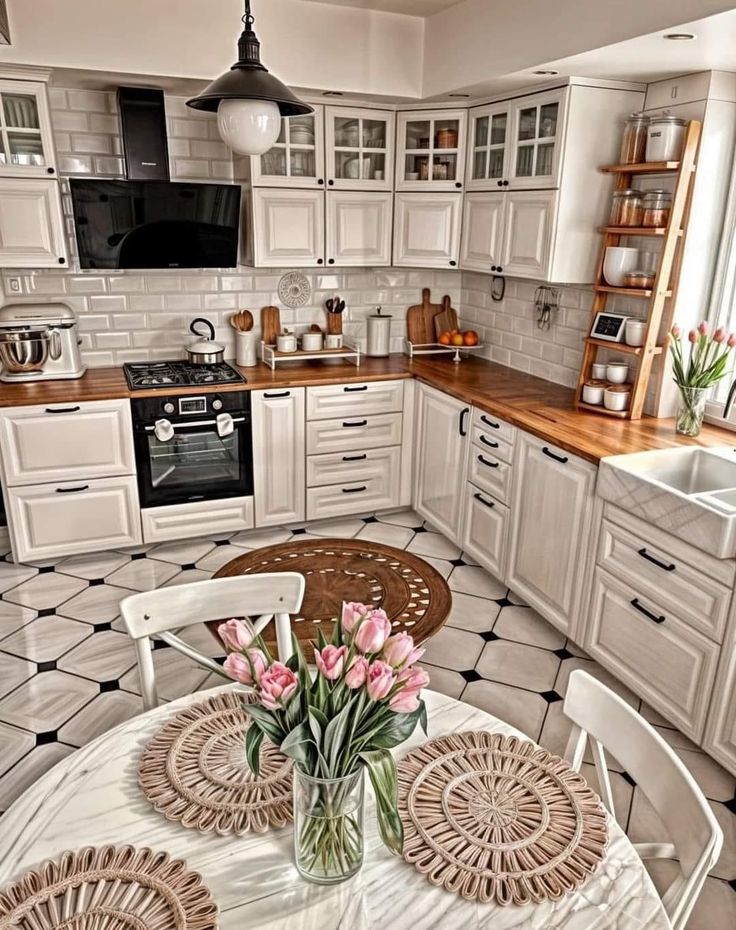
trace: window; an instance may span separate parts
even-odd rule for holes
[[[10,45],[11,43],[6,0],[0,0],[0,45],[5,44]]]

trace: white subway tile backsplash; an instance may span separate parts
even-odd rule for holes
[[[87,113],[83,112],[79,113],[74,113],[67,110],[52,110],[52,124],[55,132],[68,131],[84,132],[88,130],[88,120]]]
[[[58,160],[59,170],[68,175],[92,175],[94,171],[93,160],[91,156],[79,156],[59,155]]]
[[[117,311],[124,312],[127,308],[125,297],[120,296],[106,295],[94,295],[89,298],[90,309],[94,312],[112,312]]]
[[[175,310],[197,312],[201,311],[202,299],[199,294],[170,294],[165,296],[165,306],[167,310]]]
[[[117,134],[120,132],[120,123],[117,114],[105,114],[89,113],[89,127],[92,132],[100,133]]]
[[[97,91],[74,89],[69,89],[66,94],[69,108],[72,110],[81,110],[85,112],[89,112],[106,113],[113,112],[115,108],[115,95],[110,92]]]
[[[120,349],[129,347],[131,343],[131,338],[129,333],[125,332],[106,332],[96,334],[94,341],[98,349]]]
[[[174,118],[169,120],[169,132],[172,137],[202,140],[207,140],[209,136],[208,126],[207,122],[203,120],[185,119],[178,119]]]
[[[72,151],[76,153],[86,153],[102,155],[107,155],[112,154],[113,146],[111,137],[108,135],[87,132],[83,133],[72,133],[71,137]]]

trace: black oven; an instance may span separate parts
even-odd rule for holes
[[[252,441],[249,391],[237,391],[218,394],[156,396],[131,400],[140,501],[142,508],[245,496],[253,494]]]

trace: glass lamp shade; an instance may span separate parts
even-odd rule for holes
[[[281,116],[278,104],[272,101],[255,99],[221,99],[218,108],[218,127],[221,138],[236,153],[247,155],[261,155],[272,147],[278,138],[281,130]]]

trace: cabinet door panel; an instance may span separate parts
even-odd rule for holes
[[[503,180],[507,178],[509,173],[508,155],[510,147],[509,103],[490,105],[469,110],[470,118],[466,180],[466,188],[471,189],[491,190],[503,186]]]
[[[708,716],[703,748],[723,765],[727,770],[736,776],[736,628],[731,617],[732,624],[727,638],[721,651],[719,667]]]
[[[484,567],[500,580],[505,577],[506,548],[509,511],[507,507],[469,482],[466,487],[468,496],[466,511],[462,548]]]
[[[66,267],[68,262],[64,233],[62,209],[58,182],[54,180],[30,180],[0,177],[0,267],[17,268]]]
[[[257,187],[276,187],[315,188],[324,189],[325,178],[323,108],[317,105],[313,113],[291,118],[282,118],[281,132],[275,145],[267,152],[250,158],[252,182]]]
[[[489,272],[492,266],[500,265],[502,261],[501,257],[505,206],[505,193],[472,193],[465,196],[462,229],[462,242],[460,264],[462,268],[484,272]]]
[[[531,191],[529,192],[510,192],[507,197],[502,268],[505,274],[518,277],[545,278],[549,275],[552,239],[557,195],[555,191]]]
[[[340,107],[327,107],[325,113],[327,168],[327,184],[336,189],[360,190],[391,190],[392,182],[395,123],[394,115],[391,111]]]
[[[255,189],[253,193],[253,235],[254,263],[256,267],[312,267],[324,264],[324,195],[323,191]]]
[[[456,267],[458,261],[462,194],[397,194],[395,206],[394,245],[394,266],[443,268]]]
[[[330,191],[327,195],[327,264],[337,266],[385,266],[391,263],[391,228],[393,197],[392,193]]]
[[[297,522],[304,519],[305,507],[305,388],[298,388],[285,391],[260,391],[252,393],[252,411],[253,429],[255,521],[257,527]]]
[[[0,80],[0,155],[0,176],[15,177],[33,177],[46,179],[56,171],[55,156],[46,85],[39,81]]]
[[[511,189],[531,188],[538,189],[553,188],[559,186],[562,147],[566,115],[567,89],[540,93],[515,101],[512,108],[511,124],[512,138],[509,154],[508,165],[509,184]]]

